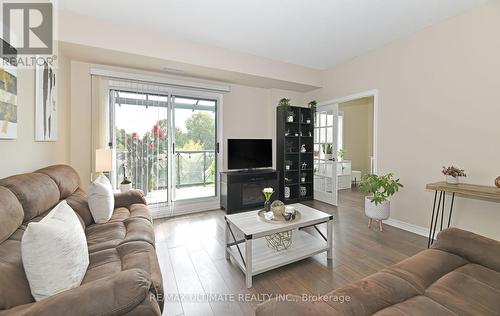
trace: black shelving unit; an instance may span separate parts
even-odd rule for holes
[[[295,203],[313,199],[313,134],[314,130],[313,121],[313,117],[310,109],[301,107],[291,106],[285,107],[280,105],[277,109],[277,126],[276,149],[277,153],[276,160],[276,165],[279,172],[279,199],[286,203]],[[285,198],[285,187],[290,187],[290,196]],[[288,120],[288,112],[293,112],[293,121]],[[306,195],[301,195],[301,187],[305,187]],[[287,161],[293,162],[287,170]],[[305,152],[301,152],[303,144],[305,147]]]

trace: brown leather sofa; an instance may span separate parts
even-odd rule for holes
[[[276,315],[354,315],[358,316],[369,315],[500,315],[500,242],[455,228],[450,228],[441,232],[431,249],[427,249],[391,267],[378,272],[359,281],[326,294],[323,301],[314,303],[308,302],[297,296],[290,302],[271,300],[260,305],[255,313],[259,316]]]
[[[141,191],[132,191],[115,195],[115,210],[110,220],[103,224],[94,224],[89,208],[85,192],[79,188],[80,179],[78,175],[70,166],[56,165],[39,170],[33,173],[17,175],[0,180],[0,315],[160,315],[163,308],[163,297],[162,278],[155,250],[154,231],[150,212]],[[76,288],[65,291],[38,302],[34,302],[23,267],[21,256],[21,239],[28,223],[42,219],[59,201],[65,199],[75,211],[82,224],[87,238],[89,254],[89,266],[81,285]]]

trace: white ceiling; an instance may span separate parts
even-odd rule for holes
[[[488,0],[209,0],[64,0],[58,2],[62,9],[132,27],[139,29],[161,32],[201,43],[222,47],[290,63],[321,69],[326,69],[394,40],[410,34],[483,3]]]

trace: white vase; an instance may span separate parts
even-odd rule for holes
[[[454,177],[450,175],[447,175],[446,178],[446,182],[449,184],[458,184],[459,182],[458,177]]]
[[[290,198],[290,187],[286,186],[285,187],[284,192],[284,196],[286,199]]]
[[[292,116],[288,116],[287,119],[288,122],[293,122],[294,121],[294,117]]]
[[[301,181],[302,183],[306,182],[306,178],[305,177],[301,177]]]
[[[372,203],[372,196],[369,196],[365,197],[365,212],[366,216],[372,219],[377,220],[384,220],[389,218],[390,214],[390,201],[387,200],[377,205],[374,204],[376,203]]]
[[[120,184],[120,192],[126,192],[130,190],[132,190],[132,184],[130,183],[128,184]]]
[[[286,165],[285,168],[285,170],[290,170],[290,166],[288,165]]]

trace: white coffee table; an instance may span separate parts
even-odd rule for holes
[[[301,260],[322,252],[326,251],[328,260],[332,257],[333,216],[301,204],[292,204],[301,214],[301,218],[290,223],[270,223],[263,221],[257,214],[258,210],[229,215],[225,215],[226,225],[226,260],[232,257],[245,274],[247,288],[252,288],[252,276]],[[277,251],[268,247],[267,242],[264,237],[273,234],[293,230],[292,243],[288,249]],[[320,234],[322,238],[312,235],[300,229],[313,226]],[[315,225],[327,223],[327,236],[323,235]],[[235,232],[239,232],[244,238],[237,241]],[[239,246],[244,242],[244,247]]]

